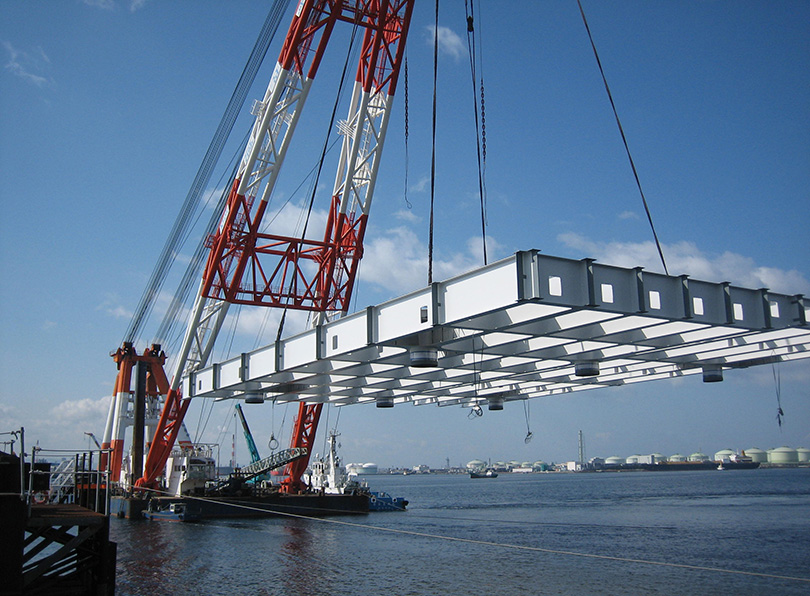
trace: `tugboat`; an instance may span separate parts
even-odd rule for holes
[[[346,473],[337,454],[337,434],[333,431],[328,436],[329,452],[325,460],[321,459],[313,462],[310,466],[309,484],[312,490],[324,494],[359,494],[368,496],[368,511],[404,511],[408,505],[408,501],[401,497],[393,497],[387,492],[370,490],[367,483],[358,481],[356,475]]]
[[[487,469],[471,470],[470,473],[470,478],[474,479],[491,478],[498,478],[498,473],[491,468]]]

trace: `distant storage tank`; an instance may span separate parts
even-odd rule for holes
[[[693,462],[698,462],[709,461],[709,457],[705,454],[701,452],[695,452],[688,457],[688,461]]]
[[[611,456],[605,459],[605,465],[620,465],[625,463],[626,462],[625,458],[624,458],[617,456]]]
[[[483,468],[487,466],[486,462],[477,459],[471,461],[466,464],[467,469],[476,469]]]
[[[667,461],[667,459],[665,455],[661,453],[655,452],[657,453],[652,453],[650,456],[652,459],[651,463],[658,463]]]
[[[797,448],[798,463],[806,463],[810,462],[810,449],[806,448]]]
[[[547,471],[548,469],[548,465],[545,461],[540,460],[538,461],[537,461],[532,464],[532,468],[537,471]]]
[[[765,463],[768,461],[767,452],[761,449],[755,447],[748,449],[744,450],[745,455],[751,458],[752,462]]]
[[[350,463],[345,466],[347,474],[352,474],[357,475],[362,474],[362,464],[354,463]]]
[[[639,461],[640,455],[636,454],[630,456],[626,458],[626,463],[631,464],[637,464]]]
[[[719,461],[730,460],[731,456],[736,455],[735,451],[731,449],[723,449],[723,450],[716,452],[714,456],[714,461]]]
[[[376,463],[366,463],[361,466],[361,474],[368,475],[373,475],[378,473],[378,467]]]
[[[775,464],[785,464],[798,463],[798,450],[785,446],[777,448],[768,451],[768,462]]]
[[[687,457],[679,453],[671,455],[668,459],[668,461],[673,462],[683,462],[687,461]]]

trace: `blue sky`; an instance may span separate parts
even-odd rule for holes
[[[0,3],[0,268],[0,431],[25,426],[29,439],[51,448],[86,447],[85,430],[101,436],[116,370],[108,354],[118,346],[267,13],[269,2],[74,1]],[[671,274],[809,295],[810,165],[810,4],[803,2],[582,2],[651,208]],[[547,254],[661,270],[638,193],[575,1],[484,3],[478,10],[477,34],[486,93],[488,243],[490,260],[535,247]],[[577,430],[584,430],[588,456],[780,446],[810,446],[810,362],[779,366],[785,423],[777,427],[774,370],[768,367],[728,373],[723,384],[703,385],[699,379],[644,384],[529,402],[528,416],[521,403],[471,421],[463,408],[403,407],[382,411],[366,405],[344,408],[339,414],[344,460],[394,465],[461,463],[474,458],[560,461],[577,457]],[[426,285],[429,194],[433,2],[417,2],[409,42],[409,157],[406,201],[402,83],[385,148],[354,305],[360,309]],[[439,280],[482,264],[471,86],[462,1],[441,4],[434,272]],[[294,208],[305,200],[296,190],[315,161],[324,137],[346,51],[346,31],[332,40],[277,187]],[[271,432],[286,442],[294,410],[266,405],[247,412],[261,450]],[[250,124],[249,103],[263,93],[290,18],[287,14],[224,154],[227,163]],[[264,336],[255,334],[266,313],[244,312],[235,327],[232,354],[273,340],[277,313],[271,313]],[[212,414],[202,439],[222,441],[228,457],[234,420],[225,405]],[[330,154],[317,195],[315,221],[323,219],[337,156]],[[194,404],[187,422],[192,434],[204,413]],[[212,189],[223,186],[224,162],[212,180]],[[246,459],[246,449],[237,434],[238,459]],[[182,269],[193,242],[177,257]],[[287,328],[301,330],[306,323],[298,317]],[[143,343],[161,320],[155,315]],[[526,445],[527,421],[534,438]]]

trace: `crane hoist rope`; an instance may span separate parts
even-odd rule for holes
[[[434,35],[433,60],[433,87],[432,110],[432,135],[431,156],[430,189],[429,230],[428,255],[428,286],[433,283],[434,226],[435,180],[436,144],[437,120],[437,91],[438,69],[439,13],[439,0],[435,0],[435,7]]]
[[[669,275],[662,248],[657,235],[648,203],[644,194],[640,180],[619,115],[600,59],[580,0],[577,0],[581,16],[603,81],[609,100],[624,146],[642,201],[643,205],[654,239],[658,253],[662,263],[665,274]]]
[[[486,197],[485,174],[486,152],[485,109],[485,100],[483,72],[480,76],[480,123],[479,119],[477,96],[479,85],[479,81],[476,68],[476,61],[481,59],[476,47],[474,8],[474,2],[470,0],[465,0],[465,7],[467,22],[467,32],[468,52],[470,60],[471,79],[473,91],[473,112],[475,117],[476,141],[478,173],[478,180],[480,204],[483,260],[484,265],[488,263],[487,254],[486,229],[487,224],[486,213]]]

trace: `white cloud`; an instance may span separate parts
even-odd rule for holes
[[[82,0],[85,5],[96,8],[99,8],[107,10],[112,10],[115,8],[115,4],[114,0]]]
[[[428,187],[430,180],[430,176],[426,175],[418,179],[414,184],[409,187],[412,192],[421,192],[425,191]]]
[[[262,232],[288,237],[299,238],[307,217],[308,205],[289,203],[279,208],[275,213],[267,213],[262,219]],[[322,241],[328,218],[327,210],[313,209],[309,214],[306,238]]]
[[[661,246],[670,275],[686,274],[695,279],[716,282],[726,281],[748,288],[767,288],[773,291],[791,294],[810,292],[810,283],[800,271],[786,270],[759,265],[751,258],[728,251],[718,255],[705,254],[692,242],[684,241]],[[558,236],[558,240],[567,246],[605,263],[622,267],[632,267],[641,266],[651,271],[664,272],[655,244],[651,241],[637,243],[627,242],[601,242],[593,241],[575,233],[565,233]]]
[[[404,226],[387,230],[384,234],[371,239],[366,242],[360,274],[363,282],[378,286],[396,295],[400,295],[427,286],[428,252],[426,245],[422,244],[413,231]],[[447,279],[483,265],[483,247],[479,237],[472,237],[466,242],[465,250],[455,252],[448,255],[434,255],[433,270],[433,279],[437,281]],[[490,262],[494,259],[493,255],[502,252],[504,248],[491,236],[487,241],[487,251]]]
[[[72,401],[68,400],[61,402],[50,411],[52,423],[61,425],[66,423],[71,424],[98,425],[99,420],[105,421],[109,411],[111,396],[109,395],[98,399],[86,398]]]
[[[411,210],[399,210],[394,214],[397,219],[403,221],[410,223],[419,223],[422,218],[418,216]]]
[[[626,220],[631,219],[638,220],[639,218],[638,214],[632,211],[624,211],[617,216],[621,220]]]
[[[440,53],[449,55],[456,60],[460,59],[466,52],[466,47],[461,37],[447,27],[439,26],[437,30],[438,32],[438,43]],[[426,33],[426,41],[432,46],[434,42],[434,36],[435,26],[429,25],[425,27]]]
[[[125,318],[130,318],[133,316],[133,312],[125,307],[122,303],[121,297],[114,293],[107,293],[104,298],[104,299],[96,308],[96,310],[104,312],[116,319]]]
[[[2,427],[0,431],[4,432],[8,432],[19,429],[22,425],[21,414],[16,406],[7,404],[0,402],[0,419],[2,419]],[[9,440],[9,436],[4,436],[2,440]]]
[[[281,308],[257,307],[241,307],[238,312],[233,314],[236,318],[236,331],[241,335],[254,341],[252,349],[271,343],[275,340],[283,311]],[[283,336],[285,337],[305,331],[309,326],[309,319],[311,315],[307,311],[288,310],[285,320]]]
[[[117,4],[115,0],[81,0],[84,5],[105,10],[114,10],[117,8]],[[129,6],[129,11],[134,13],[144,7],[148,0],[129,0],[128,4]]]
[[[55,84],[54,80],[45,74],[50,66],[50,60],[41,47],[36,47],[32,52],[28,52],[15,48],[9,41],[3,41],[3,46],[8,54],[8,60],[5,65],[5,69],[24,80],[41,88],[47,86]]]

